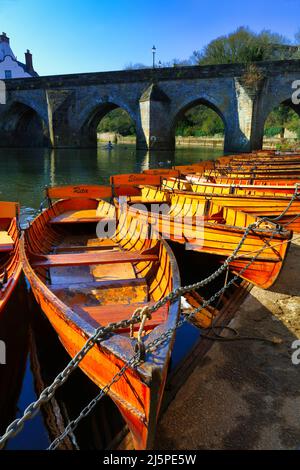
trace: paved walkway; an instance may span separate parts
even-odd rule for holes
[[[277,339],[280,344],[274,345],[256,341],[239,341],[224,343],[215,343],[202,362],[198,365],[167,410],[159,424],[155,448],[160,449],[291,449],[300,448],[300,365],[293,365],[291,359],[292,350],[291,345],[294,340],[300,337],[300,240],[294,240],[279,279],[271,289],[267,291],[254,287],[230,325],[238,329],[241,335],[254,335]]]

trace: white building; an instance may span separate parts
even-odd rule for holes
[[[0,79],[31,77],[39,75],[34,71],[32,60],[32,55],[28,49],[25,55],[25,64],[18,61],[16,56],[13,53],[10,46],[10,41],[5,32],[0,35]]]

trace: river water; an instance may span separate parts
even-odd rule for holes
[[[173,152],[156,152],[136,151],[133,145],[117,145],[110,152],[102,146],[97,149],[71,150],[29,149],[0,149],[0,200],[20,201],[21,207],[21,226],[26,227],[28,221],[32,220],[36,214],[43,198],[43,190],[45,186],[63,184],[80,183],[107,184],[111,174],[139,172],[145,169],[192,163],[202,160],[215,158],[223,153],[221,149],[194,148],[181,148]],[[67,362],[68,358],[48,323],[41,314],[33,299],[27,292],[28,285],[24,284],[12,299],[0,323],[0,339],[5,340],[7,347],[7,365],[0,365],[0,434],[11,420],[20,416],[28,404],[35,399],[44,386],[49,384]],[[44,449],[62,429],[62,424],[77,416],[78,412],[97,393],[97,389],[80,371],[76,371],[69,383],[59,392],[57,398],[31,421],[27,423],[22,433],[8,442],[7,449]],[[75,436],[72,436],[68,446],[86,449],[105,448],[116,433],[120,431],[122,423],[118,422],[118,412],[110,400],[106,399],[82,424]],[[200,334],[193,328],[181,330],[181,340],[175,343],[173,362],[178,362],[182,356],[182,344],[191,344]]]

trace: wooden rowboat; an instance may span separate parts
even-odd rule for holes
[[[287,173],[288,174],[292,173],[298,176],[300,168],[300,164],[266,164],[260,163],[256,166],[253,166],[253,164],[242,164],[234,164],[226,166],[216,166],[214,171],[218,171],[223,174],[224,173],[240,173],[244,174],[248,173],[261,175],[259,174],[283,174]]]
[[[273,180],[279,179],[278,180],[290,178],[291,179],[295,179],[299,181],[300,175],[300,170],[291,169],[275,170],[255,170],[251,171],[246,169],[247,170],[240,170],[228,169],[220,169],[216,168],[215,170],[205,170],[201,172],[201,176],[208,177],[218,178],[219,177],[226,177],[244,179],[251,179],[253,180],[257,178]]]
[[[202,167],[195,165],[185,165],[173,167],[176,169],[184,176],[192,176],[215,183],[228,184],[240,184],[277,185],[275,184],[284,185],[293,185],[299,182],[299,176],[282,174],[276,174],[264,173],[258,174],[254,172],[252,173],[233,173],[225,172],[221,174],[221,172],[212,170],[208,171],[203,171]]]
[[[247,161],[256,163],[263,161],[277,162],[296,161],[300,161],[300,154],[294,153],[278,153],[272,152],[274,153],[262,152],[257,152],[250,154],[234,155],[230,155],[218,157],[217,161],[223,164],[226,164],[234,162],[242,162]]]
[[[186,178],[194,177],[201,180],[211,182],[218,184],[241,185],[269,186],[294,186],[300,182],[299,178],[291,177],[286,178],[282,177],[275,177],[277,178],[269,177],[257,177],[259,176],[251,177],[247,176],[243,177],[217,176],[202,176],[196,173],[192,174],[186,173]]]
[[[148,239],[149,229],[147,224],[124,215],[116,217],[114,206],[97,198],[88,197],[91,193],[89,186],[81,186],[83,197],[71,187],[64,189],[68,199],[61,199],[52,204],[34,220],[21,239],[21,252],[23,267],[37,301],[57,333],[67,352],[73,358],[99,326],[130,318],[136,309],[152,305],[181,284],[177,264],[169,245],[158,236]],[[135,368],[129,367],[119,380],[110,387],[109,395],[119,409],[131,432],[135,448],[140,449],[150,448],[153,444],[156,422],[161,404],[174,335],[154,352],[146,353],[145,361]],[[81,362],[80,366],[87,376],[101,388],[108,384],[135,352],[136,338],[130,337],[129,328],[124,328],[114,332],[111,336],[95,345]],[[158,309],[145,324],[143,341],[146,346],[167,330],[176,326],[179,312],[179,300]],[[96,227],[99,222],[105,227],[108,223],[117,224],[109,237],[97,238]],[[63,197],[63,190],[61,186],[56,193],[55,187],[47,192],[52,198]],[[136,337],[140,324],[136,324],[133,331]],[[98,195],[101,190],[94,187],[92,192]]]
[[[153,227],[166,238],[178,243],[185,244],[187,249],[212,254],[219,256],[222,263],[226,257],[231,255],[240,242],[247,226],[257,221],[257,217],[225,207],[219,207],[213,203],[207,204],[192,194],[176,193],[163,191],[155,187],[144,187],[141,200],[137,197],[129,198],[127,204],[129,213],[140,219],[150,222]],[[262,224],[262,226],[251,231],[241,248],[237,256],[229,265],[231,270],[245,279],[262,288],[268,288],[274,283],[279,274],[291,240],[292,232],[284,230],[280,233],[274,232],[274,228],[266,224]],[[151,200],[152,205],[149,207],[133,206],[137,203],[146,203]],[[249,267],[248,264],[256,254],[256,259]],[[156,199],[157,205],[152,204]],[[165,205],[159,207],[160,202]],[[166,193],[168,198],[166,202]]]
[[[19,236],[18,223],[19,207],[18,203],[12,202],[0,202],[0,316],[3,311],[17,284],[22,270],[21,265],[19,251]]]
[[[163,180],[162,187],[174,190],[185,190],[197,193],[214,194],[221,194],[228,195],[226,194],[242,195],[252,195],[263,196],[267,195],[274,196],[288,196],[294,194],[296,187],[295,185],[267,184],[242,184],[226,182],[222,183],[216,183],[207,181],[206,179],[191,175],[187,175],[186,178],[168,178]]]
[[[279,160],[270,159],[248,160],[247,159],[241,160],[231,160],[227,162],[217,160],[215,166],[216,168],[220,167],[241,168],[239,167],[246,168],[244,167],[251,168],[264,168],[268,169],[269,168],[278,169],[294,167],[299,168],[300,162],[300,156],[299,159],[286,159],[282,160],[278,159]]]
[[[300,233],[300,186],[299,189],[299,197],[294,200],[292,204],[288,208],[292,195],[284,196],[245,194],[223,194],[194,191],[180,190],[174,188],[166,189],[164,200],[162,197],[163,192],[160,193],[161,200],[169,201],[169,190],[174,194],[188,197],[203,204],[212,204],[220,210],[222,207],[226,207],[251,214],[257,217],[266,217],[275,218],[279,216],[286,210],[278,223],[297,233]]]

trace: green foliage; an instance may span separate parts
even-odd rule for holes
[[[286,124],[287,129],[291,131],[296,133],[298,141],[299,139],[300,141],[300,119],[298,115],[294,112],[293,111],[292,115]]]
[[[135,135],[136,132],[134,123],[126,111],[120,108],[117,108],[106,115],[100,122],[98,128],[98,132],[113,132],[118,133],[124,136],[131,135]]]
[[[240,63],[248,64],[242,78],[246,87],[254,89],[263,77],[254,62],[261,61],[300,58],[300,49],[296,45],[300,43],[300,30],[295,35],[295,42],[293,46],[288,39],[276,33],[266,30],[256,33],[252,31],[248,27],[242,26],[227,35],[220,36],[213,40],[200,51],[195,51],[189,60],[174,59],[161,64],[162,67],[177,67],[195,64],[200,65]],[[178,122],[175,135],[188,136],[212,136],[216,134],[224,134],[224,127],[222,119],[212,110],[202,105],[189,110]],[[269,137],[280,134],[283,138],[285,129],[295,132],[300,140],[300,123],[298,115],[286,106],[279,106],[269,116],[265,125],[265,135]],[[135,135],[134,125],[125,111],[117,109],[106,116],[101,122],[99,128],[99,132],[117,132],[123,135]],[[146,68],[150,67],[140,63],[126,65],[127,70]],[[178,67],[178,79],[182,72]]]
[[[269,127],[265,128],[264,136],[265,135],[267,137],[273,137],[281,133],[282,131],[282,127],[277,127],[271,126],[273,127]]]
[[[176,131],[176,135],[187,136],[212,136],[216,134],[224,134],[224,125],[222,120],[216,112],[206,106],[202,105],[198,105],[188,111],[180,120],[177,125]]]
[[[281,104],[270,113],[266,121],[265,126],[265,135],[270,137],[275,135],[280,134],[283,139],[284,135],[284,130],[287,129],[291,131],[296,133],[298,138],[300,138],[300,119],[298,115],[292,109],[285,105]]]
[[[251,62],[284,58],[289,58],[285,55],[292,55],[293,51],[289,51],[284,47],[279,47],[287,45],[289,41],[281,35],[265,30],[257,34],[253,32],[247,27],[239,27],[237,30],[227,35],[220,36],[212,41],[200,51],[193,52],[193,59],[194,63],[201,65],[233,63],[251,63]]]

